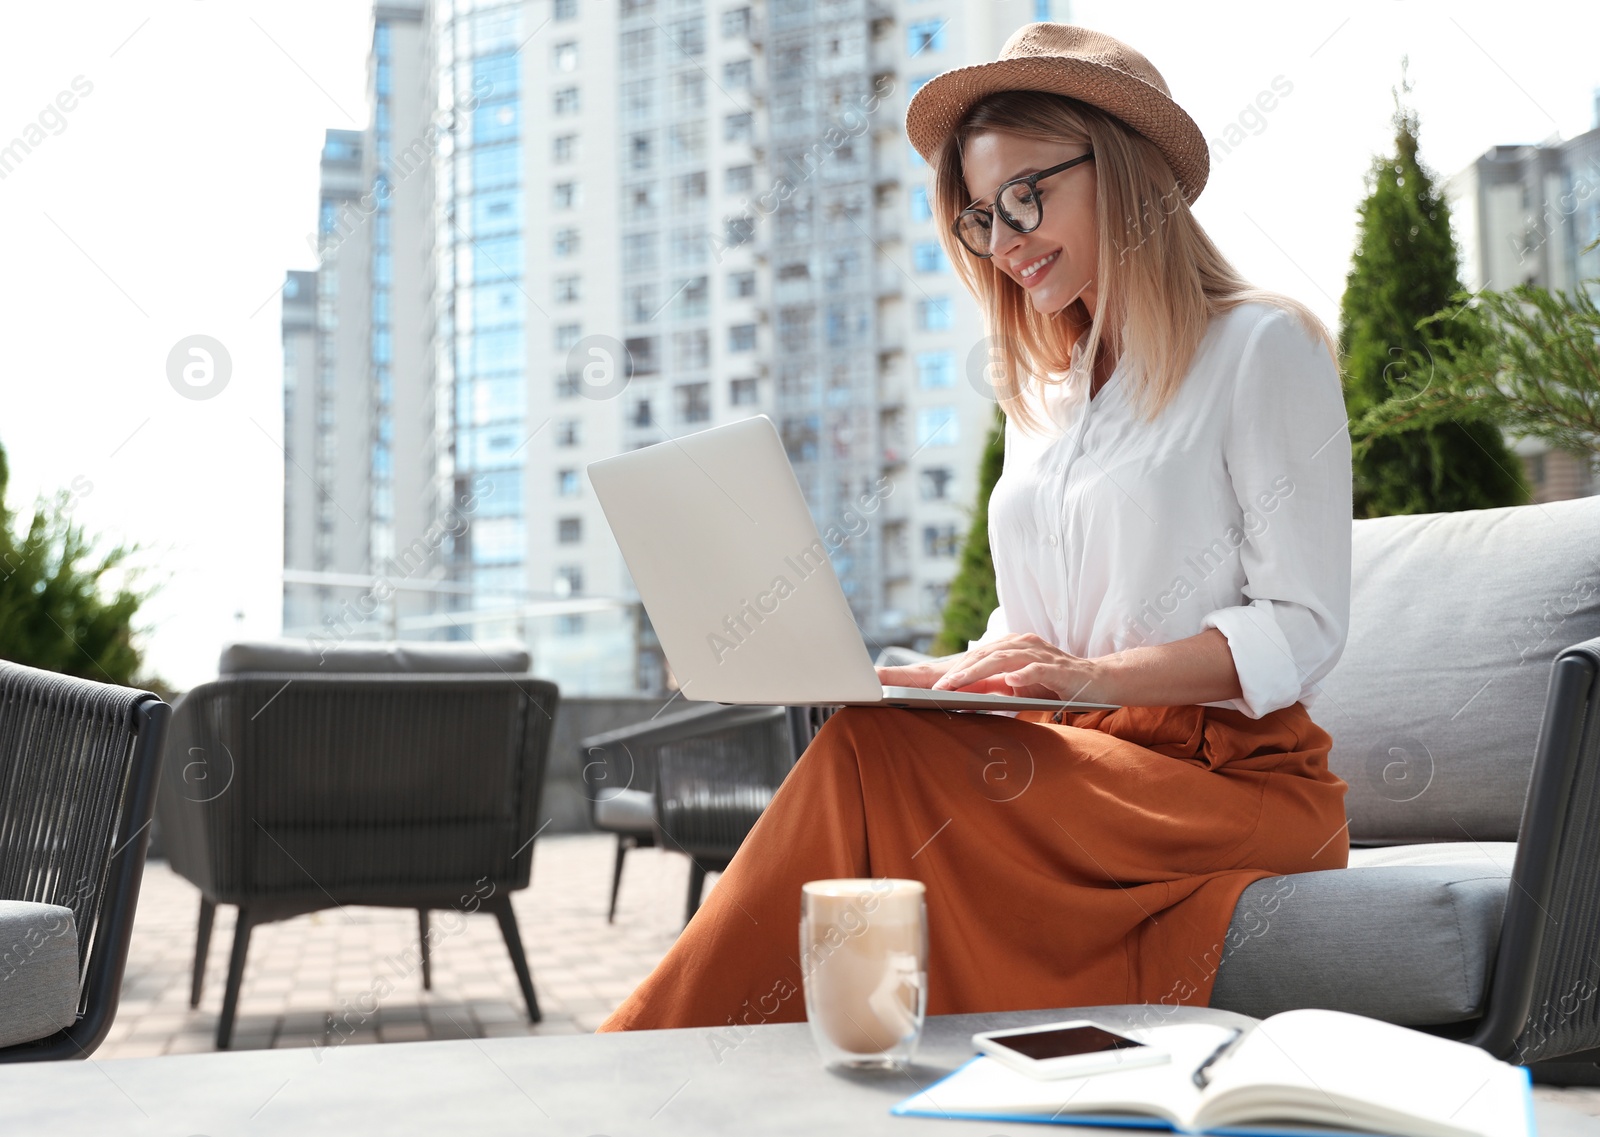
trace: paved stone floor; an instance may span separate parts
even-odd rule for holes
[[[656,849],[633,850],[628,856],[615,924],[604,921],[614,840],[601,834],[541,838],[537,844],[532,887],[514,895],[514,903],[544,1021],[530,1024],[494,917],[434,914],[438,943],[432,955],[432,992],[424,992],[413,963],[419,930],[414,912],[369,908],[333,909],[258,928],[252,937],[233,1048],[353,1045],[455,1038],[591,1032],[654,967],[681,929],[688,858]],[[152,862],[145,874],[118,1017],[95,1059],[211,1051],[233,929],[233,909],[218,909],[201,1005],[191,1011],[188,996],[199,893],[160,862]],[[1535,1088],[1535,1093],[1600,1118],[1600,1089]]]
[[[605,922],[614,839],[604,835],[542,837],[536,847],[532,887],[515,894],[513,902],[544,1019],[530,1025],[496,920],[488,914],[433,913],[432,991],[424,993],[414,959],[419,935],[415,912],[374,908],[333,909],[259,927],[252,935],[233,1046],[238,1049],[591,1032],[654,966],[681,930],[688,873],[687,857],[654,849],[638,849],[628,855],[615,924]],[[234,908],[218,908],[200,1008],[187,1006],[199,898],[197,890],[158,861],[150,863],[144,878],[118,1016],[97,1058],[133,1057],[212,1050],[233,933]]]

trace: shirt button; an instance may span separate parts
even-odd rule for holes
[[[1058,538],[1056,534],[1053,533],[1048,536],[1048,543],[1052,546],[1056,546],[1058,543]]]
[[[1061,612],[1058,608],[1052,610],[1051,614],[1054,621],[1059,622],[1061,619]]]

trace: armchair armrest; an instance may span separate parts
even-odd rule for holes
[[[1554,661],[1519,838],[1485,1013],[1469,1040],[1497,1057],[1524,1064],[1600,1049],[1600,924],[1600,682],[1600,641],[1599,637],[1563,649]]]

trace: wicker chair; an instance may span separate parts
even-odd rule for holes
[[[76,679],[0,661],[0,899],[14,923],[6,927],[0,1017],[12,1044],[0,1048],[0,1062],[86,1057],[101,1043],[115,1016],[145,861],[156,779],[170,708],[151,693]]]
[[[412,674],[235,671],[191,691],[177,706],[158,799],[158,812],[172,868],[202,891],[190,1006],[198,1005],[216,904],[236,904],[239,910],[217,1038],[219,1050],[230,1045],[251,930],[260,924],[336,906],[359,905],[414,908],[419,912],[421,986],[431,989],[429,910],[491,911],[497,918],[533,1022],[540,1013],[509,895],[530,883],[533,844],[558,692],[554,684],[496,666],[493,673],[414,673],[425,653],[406,647]],[[375,667],[370,649],[346,662]],[[466,667],[471,657],[464,655],[441,666]]]
[[[591,794],[591,820],[601,829],[608,805],[623,801],[621,794],[643,795],[642,785],[649,785],[653,804],[653,844],[685,853],[691,862],[684,921],[692,918],[701,901],[706,874],[724,869],[796,760],[833,708],[817,707],[727,706],[709,703],[639,725],[585,738],[581,743],[586,771],[603,770],[601,778],[586,778],[593,784],[609,783],[613,792]],[[611,892],[613,910],[625,852],[625,837],[620,831]]]

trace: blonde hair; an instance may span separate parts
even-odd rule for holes
[[[1150,422],[1174,399],[1212,317],[1246,302],[1262,301],[1290,310],[1323,343],[1338,368],[1338,348],[1327,328],[1307,306],[1288,296],[1255,287],[1238,274],[1195,219],[1166,159],[1151,141],[1095,107],[1061,95],[1034,91],[1006,91],[987,97],[972,108],[942,146],[933,163],[936,214],[946,220],[939,235],[961,279],[982,305],[988,334],[1003,350],[991,352],[1003,411],[1026,430],[1042,425],[1036,407],[1026,397],[1030,376],[1041,384],[1067,382],[1082,374],[1085,393],[1104,339],[1124,358],[1133,404]],[[1022,288],[988,260],[975,257],[954,238],[947,223],[972,201],[962,170],[963,147],[974,135],[992,132],[1072,146],[1092,146],[1098,188],[1095,207],[1099,235],[1096,309],[1092,319],[1081,297],[1053,316],[1035,311]]]

